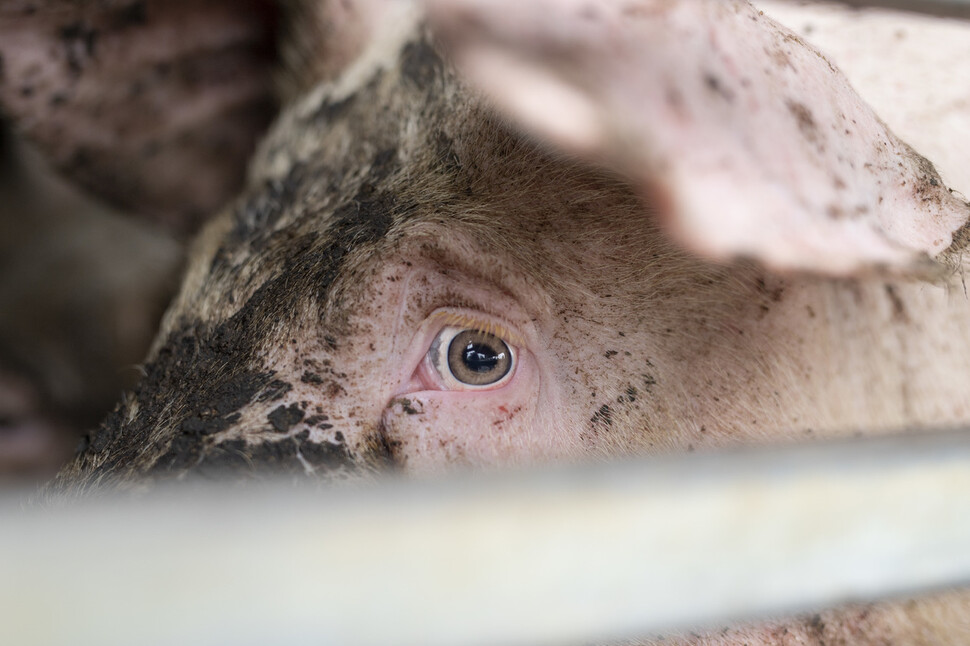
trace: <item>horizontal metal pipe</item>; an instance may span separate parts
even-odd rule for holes
[[[948,18],[970,19],[970,0],[825,0],[858,8],[870,7],[913,12],[939,17]]]
[[[795,611],[970,582],[970,439],[969,431],[700,455],[525,473],[481,475],[427,482],[390,481],[362,489],[312,492],[285,485],[266,489],[179,489],[137,499],[107,498],[45,511],[0,505],[0,645],[225,644],[445,645],[574,643]]]

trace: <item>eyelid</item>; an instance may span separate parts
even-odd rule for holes
[[[393,392],[395,397],[422,391],[441,391],[440,385],[435,385],[439,379],[429,373],[433,370],[428,357],[430,345],[449,321],[477,330],[484,328],[500,335],[516,351],[517,374],[523,362],[529,363],[531,355],[528,349],[535,345],[534,336],[528,319],[524,318],[514,302],[504,305],[515,318],[501,317],[489,313],[490,309],[473,303],[468,306],[452,306],[440,304],[435,308],[427,310],[416,331],[406,342],[408,348],[404,355]],[[494,301],[502,303],[502,299],[499,295]],[[489,302],[483,296],[482,301]]]
[[[453,326],[493,335],[500,338],[509,345],[524,346],[524,339],[507,326],[493,320],[477,317],[470,313],[446,309],[434,311],[428,318],[428,322],[440,322],[444,326]]]

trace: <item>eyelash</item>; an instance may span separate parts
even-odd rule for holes
[[[422,359],[416,372],[426,389],[450,391],[466,391],[496,390],[508,384],[514,377],[519,361],[519,346],[523,345],[521,336],[505,325],[485,317],[451,309],[442,309],[432,313],[425,322],[434,333],[425,349]],[[453,340],[464,334],[468,344],[465,349],[451,347]],[[486,383],[491,376],[487,374],[491,369],[502,370],[503,365],[509,366],[494,382]],[[480,376],[486,381],[478,384],[473,382]],[[484,338],[474,339],[474,335],[495,338]],[[476,355],[473,345],[478,345],[479,351]]]
[[[501,323],[476,317],[467,313],[450,310],[438,310],[430,315],[428,320],[435,323],[439,322],[444,326],[458,327],[486,334],[490,334],[500,338],[510,345],[523,345],[522,339],[513,331]]]

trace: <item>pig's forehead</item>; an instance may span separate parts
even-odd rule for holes
[[[296,171],[311,175],[314,186],[312,206],[321,212],[328,205],[369,187],[431,203],[453,199],[455,193],[480,199],[514,193],[518,204],[528,208],[533,193],[522,189],[550,166],[557,167],[568,185],[570,176],[604,176],[590,165],[562,157],[540,146],[495,111],[491,101],[464,83],[447,60],[437,52],[426,29],[415,28],[400,42],[392,43],[384,56],[352,69],[337,81],[320,84],[284,111],[255,155],[250,174],[250,190],[261,191],[265,186],[284,182]],[[304,213],[297,208],[289,214],[298,217]]]
[[[627,183],[590,165],[545,150],[506,124],[474,93],[461,84],[427,42],[421,39],[403,45],[402,63],[395,67],[378,66],[363,76],[355,93],[334,95],[334,87],[325,86],[286,112],[260,149],[247,193],[203,237],[207,253],[196,254],[195,282],[205,294],[206,312],[231,314],[267,281],[289,274],[292,288],[320,303],[334,300],[334,286],[416,235],[438,236],[462,233],[528,273],[555,241],[598,240],[633,229],[642,238],[646,213]],[[550,272],[531,271],[536,276],[551,276]]]
[[[317,165],[312,161],[296,164],[284,179],[268,182],[248,195],[207,237],[211,253],[199,255],[194,273],[202,274],[195,283],[206,292],[206,312],[228,307],[227,316],[273,281],[285,283],[301,303],[311,302],[324,307],[347,306],[346,294],[360,295],[359,288],[388,262],[421,259],[452,267],[462,266],[529,277],[541,287],[555,288],[567,274],[611,259],[618,245],[633,245],[648,252],[653,245],[642,244],[647,236],[664,245],[638,198],[626,184],[583,164],[545,154],[526,141],[509,134],[488,143],[497,147],[488,151],[478,139],[469,144],[458,140],[441,142],[435,155],[409,162],[391,149],[378,150],[372,162],[344,186],[334,186],[325,163]],[[481,157],[499,152],[507,157],[503,165]]]

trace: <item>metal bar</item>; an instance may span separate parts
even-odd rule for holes
[[[827,0],[839,4],[843,4],[858,8],[878,8],[926,14],[937,17],[947,18],[970,19],[970,0]]]
[[[312,492],[292,488],[180,491],[137,500],[106,499],[49,511],[0,508],[0,643],[24,645],[233,644],[437,645],[574,643],[791,611],[970,582],[970,435],[969,431],[674,458],[535,473],[503,474],[421,483],[397,481],[364,490]]]

